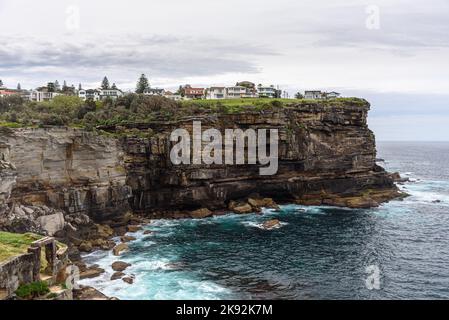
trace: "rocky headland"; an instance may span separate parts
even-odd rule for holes
[[[69,257],[73,260],[79,259],[79,251],[89,252],[96,249],[122,251],[131,239],[124,236],[126,232],[151,218],[203,218],[230,211],[242,214],[259,211],[263,207],[278,208],[276,203],[291,202],[306,205],[326,205],[356,208],[367,208],[377,206],[386,201],[403,196],[394,184],[394,178],[376,163],[375,136],[367,127],[368,102],[359,99],[357,102],[299,104],[263,109],[250,108],[239,112],[222,114],[204,111],[169,121],[104,126],[95,131],[63,127],[0,129],[0,229],[12,232],[33,232],[52,236],[70,245]],[[201,121],[203,129],[215,128],[223,132],[227,129],[279,129],[279,168],[277,174],[270,176],[260,176],[258,165],[172,165],[169,155],[171,147],[170,134],[174,129],[181,128],[191,132],[193,121]],[[122,235],[122,249],[109,238]]]

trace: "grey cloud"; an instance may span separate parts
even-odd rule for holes
[[[122,77],[126,78],[127,72],[135,74],[148,70],[154,77],[175,77],[217,75],[236,72],[255,73],[259,72],[258,66],[254,63],[252,58],[256,56],[277,54],[262,47],[241,43],[232,43],[221,40],[209,38],[179,38],[172,36],[101,36],[90,37],[80,40],[67,38],[61,41],[57,40],[51,41],[47,39],[39,40],[12,37],[6,38],[2,36],[4,45],[0,48],[0,74],[6,74],[10,73],[21,74],[38,69],[50,74],[56,69],[62,69],[71,74],[79,70],[117,70],[123,73]]]
[[[291,24],[285,25],[284,29],[302,39],[309,39],[300,42],[300,46],[325,47],[353,47],[371,49],[386,50],[395,54],[412,55],[412,49],[439,48],[449,48],[449,4],[438,1],[433,10],[423,11],[412,10],[405,5],[387,6],[380,6],[380,29],[371,30],[366,27],[366,20],[368,15],[365,11],[366,5],[338,6],[323,8],[313,16],[304,18],[295,25]]]

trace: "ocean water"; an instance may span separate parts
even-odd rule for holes
[[[130,244],[130,250],[118,258],[107,252],[95,252],[85,256],[86,262],[104,267],[107,273],[95,279],[82,280],[81,284],[93,286],[108,295],[124,299],[440,299],[449,298],[449,143],[390,143],[378,143],[378,156],[386,160],[382,165],[390,171],[398,171],[412,182],[399,186],[412,196],[402,201],[393,201],[378,208],[363,210],[356,210],[325,207],[307,207],[295,205],[283,205],[281,211],[265,210],[263,215],[229,215],[199,220],[158,220],[144,228],[155,232],[147,236],[140,232],[133,234],[138,239]],[[135,277],[134,284],[130,285],[120,280],[110,281],[112,263],[118,259],[133,264],[124,272]],[[275,217],[283,222],[280,228],[268,231],[260,228],[260,223]],[[366,284],[373,275],[372,270],[379,270],[375,287]]]

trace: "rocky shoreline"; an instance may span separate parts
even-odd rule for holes
[[[97,250],[112,250],[119,255],[133,238],[125,233],[155,219],[198,219],[233,212],[239,214],[257,213],[264,207],[278,209],[277,203],[294,203],[304,205],[324,205],[355,208],[371,208],[391,200],[404,197],[394,183],[401,183],[400,177],[388,173],[376,163],[376,152],[374,135],[367,126],[368,102],[361,100],[356,104],[342,102],[334,104],[300,104],[262,110],[250,109],[236,113],[221,114],[202,112],[171,121],[156,121],[149,123],[105,127],[96,132],[64,127],[0,129],[0,230],[18,233],[31,232],[51,236],[69,245],[69,258],[78,265],[87,278],[102,271],[86,267],[81,260],[81,253]],[[259,165],[173,165],[168,157],[171,149],[170,132],[181,127],[191,133],[193,120],[202,122],[203,129],[216,128],[221,132],[228,128],[241,129],[275,129],[279,131],[279,170],[274,176],[259,176]],[[116,278],[131,283],[132,279],[123,271]],[[117,245],[111,237],[120,237],[121,242]],[[272,221],[267,227],[274,227],[277,221]]]

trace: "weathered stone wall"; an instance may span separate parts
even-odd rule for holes
[[[20,284],[26,283],[30,283],[34,281],[34,270],[36,263],[34,254],[28,253],[13,258],[7,261],[0,263],[0,295],[3,295],[4,299],[9,297],[16,291]]]
[[[52,128],[50,129],[26,129],[2,130],[0,137],[0,145],[9,145],[9,160],[17,169],[17,180],[11,196],[11,201],[27,205],[44,205],[64,210],[68,213],[86,213],[100,220],[116,214],[125,213],[131,191],[126,184],[126,173],[123,166],[123,153],[118,140],[110,139],[77,129],[63,128]]]
[[[13,295],[20,285],[27,284],[40,280],[41,270],[41,252],[45,252],[45,256],[47,260],[47,267],[45,271],[50,277],[47,281],[50,285],[57,283],[64,283],[67,276],[66,272],[66,268],[69,264],[67,247],[62,247],[58,249],[54,238],[47,237],[32,243],[27,253],[16,256],[0,263],[0,300],[9,298]],[[40,242],[44,243],[41,246]]]

